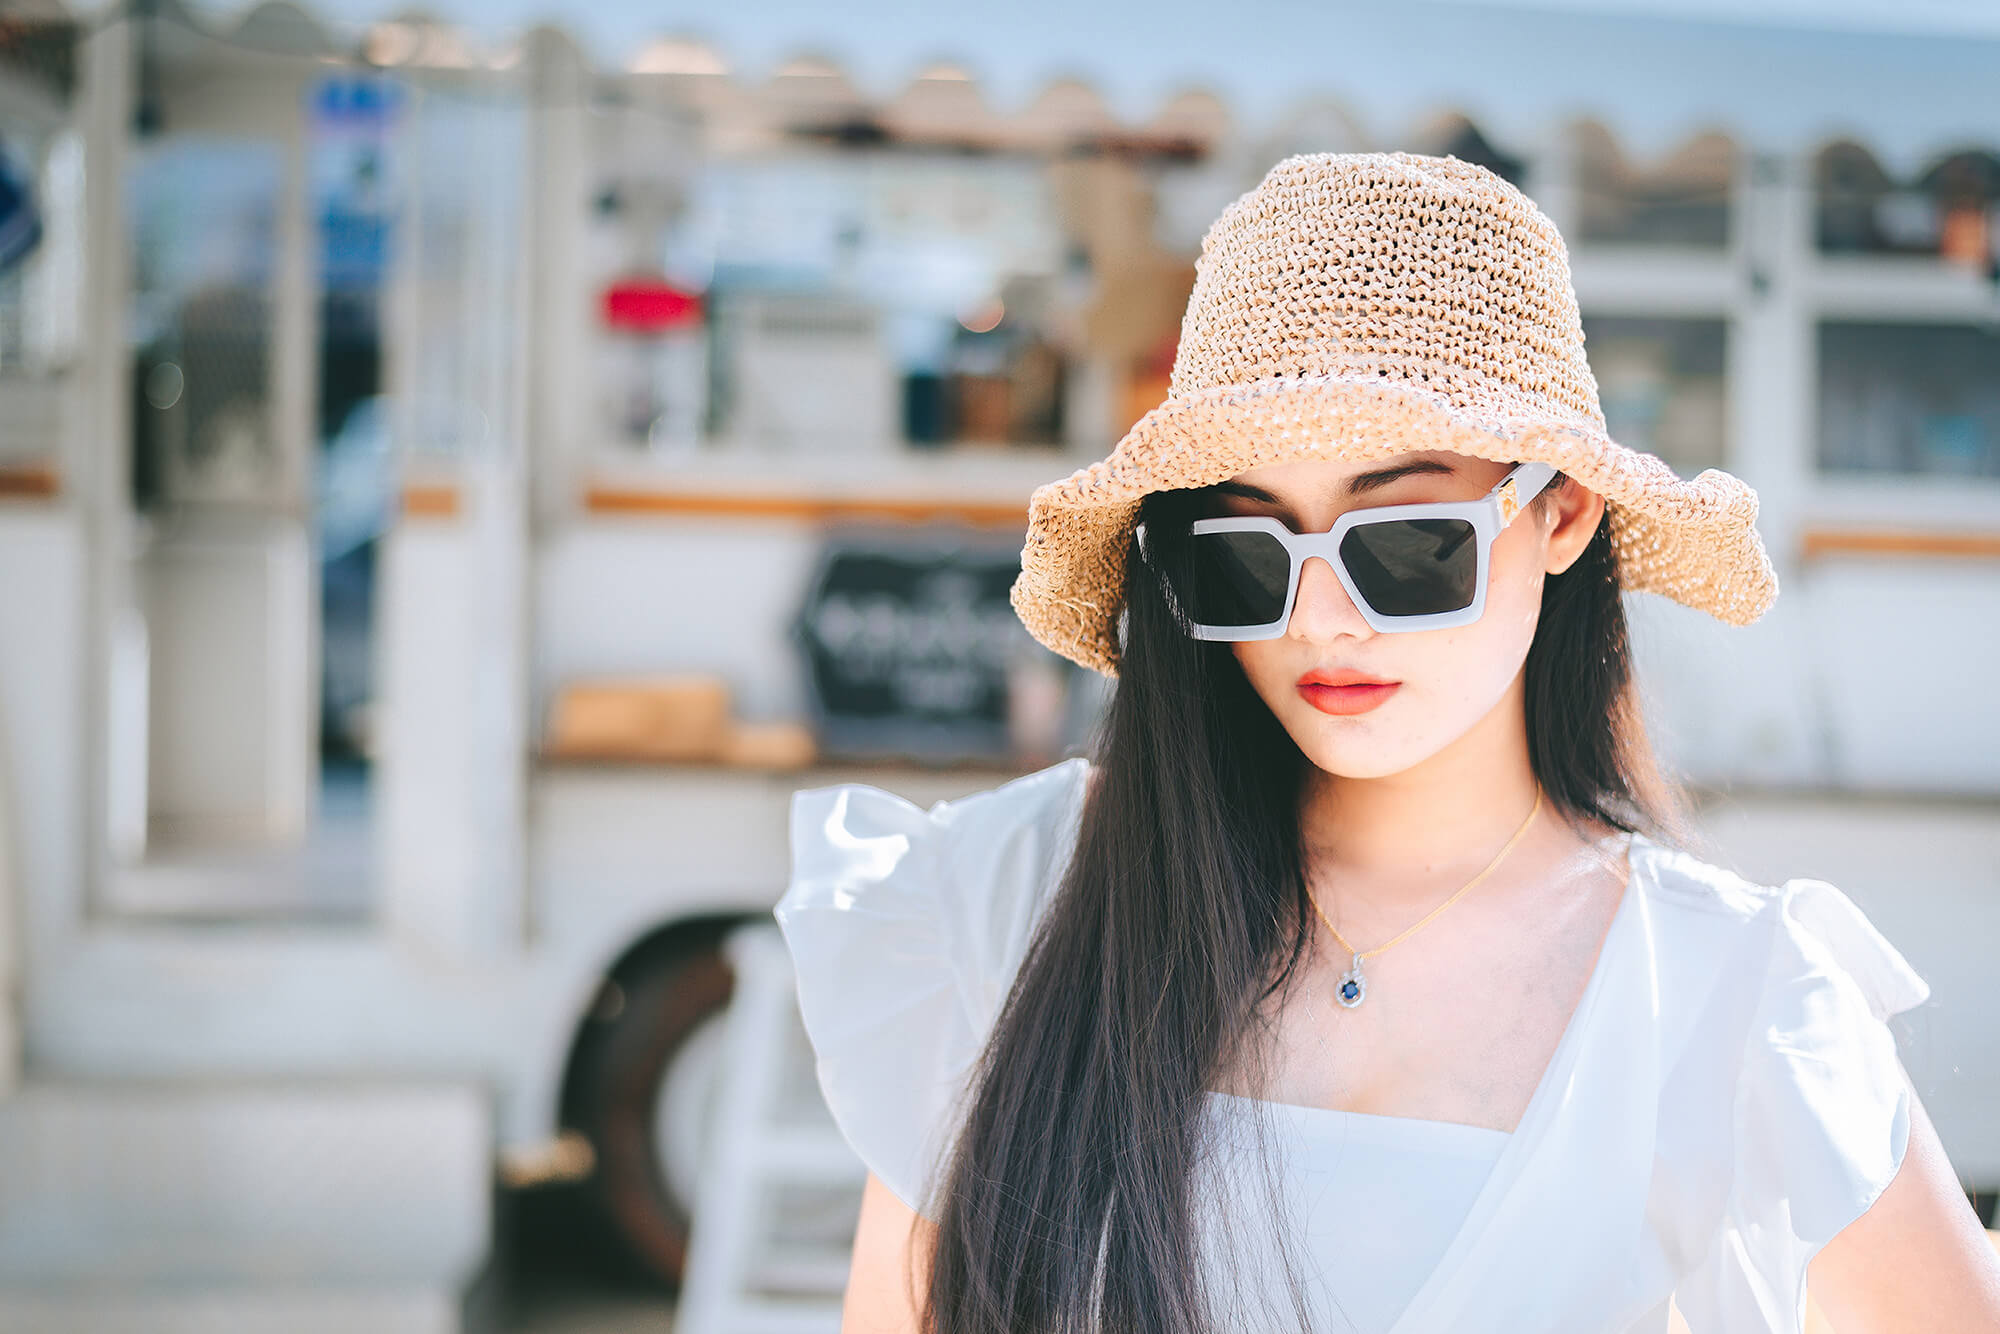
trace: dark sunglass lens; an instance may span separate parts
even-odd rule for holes
[[[1477,545],[1472,523],[1456,519],[1416,519],[1365,523],[1352,529],[1341,543],[1341,556],[1361,594],[1381,616],[1419,616],[1459,610],[1471,605],[1475,592]]]
[[[1284,609],[1289,583],[1291,556],[1272,533],[1231,531],[1198,534],[1188,538],[1187,553],[1173,586],[1190,621],[1200,624],[1224,627],[1264,626],[1278,620]]]

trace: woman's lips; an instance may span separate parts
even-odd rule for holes
[[[1301,683],[1298,687],[1299,693],[1314,707],[1326,713],[1336,715],[1354,715],[1372,710],[1388,699],[1401,686],[1398,682],[1385,684],[1336,686],[1313,683]]]

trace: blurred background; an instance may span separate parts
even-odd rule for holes
[[[731,928],[767,917],[786,877],[788,797],[797,787],[868,780],[928,805],[1078,753],[1109,684],[1034,645],[1007,607],[1031,489],[1098,458],[1164,393],[1202,232],[1287,153],[1393,149],[1457,154],[1520,184],[1565,234],[1610,431],[1689,476],[1716,466],[1750,481],[1784,592],[1757,626],[1733,630],[1650,594],[1628,597],[1648,715],[1664,763],[1694,786],[1715,859],[1763,883],[1812,874],[1845,888],[1934,987],[1931,1003],[1895,1020],[1906,1063],[1986,1224],[2000,1171],[2000,87],[2000,14],[1986,4],[1684,0],[1198,5],[1102,0],[1000,6],[382,3],[0,3],[0,1325],[12,1331],[832,1329],[861,1173],[815,1102],[809,1056],[767,952]]]

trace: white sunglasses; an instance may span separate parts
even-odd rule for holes
[[[1279,637],[1289,624],[1305,559],[1316,555],[1326,560],[1369,625],[1378,632],[1418,631],[1470,624],[1483,614],[1492,542],[1549,483],[1558,470],[1544,462],[1523,462],[1479,500],[1405,504],[1349,510],[1325,533],[1296,534],[1274,517],[1201,518],[1190,525],[1184,549],[1163,563],[1148,549],[1144,523],[1135,526],[1142,556],[1159,574],[1169,602],[1192,638],[1242,642]]]

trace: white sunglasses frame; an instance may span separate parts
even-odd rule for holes
[[[1549,483],[1558,469],[1546,462],[1531,461],[1518,464],[1480,500],[1427,502],[1372,507],[1347,511],[1324,533],[1297,534],[1268,515],[1199,519],[1190,526],[1190,536],[1213,532],[1252,531],[1271,533],[1287,550],[1291,563],[1285,604],[1278,620],[1258,626],[1216,626],[1198,623],[1181,614],[1171,588],[1162,579],[1161,590],[1192,638],[1233,642],[1273,639],[1284,635],[1294,608],[1305,560],[1316,555],[1326,561],[1367,623],[1379,633],[1411,632],[1473,624],[1483,615],[1493,541]],[[1340,557],[1339,546],[1349,531],[1366,523],[1418,519],[1461,519],[1472,524],[1476,549],[1473,601],[1468,606],[1446,612],[1409,616],[1383,616],[1361,595]],[[1135,525],[1135,534],[1144,552],[1144,523]]]

